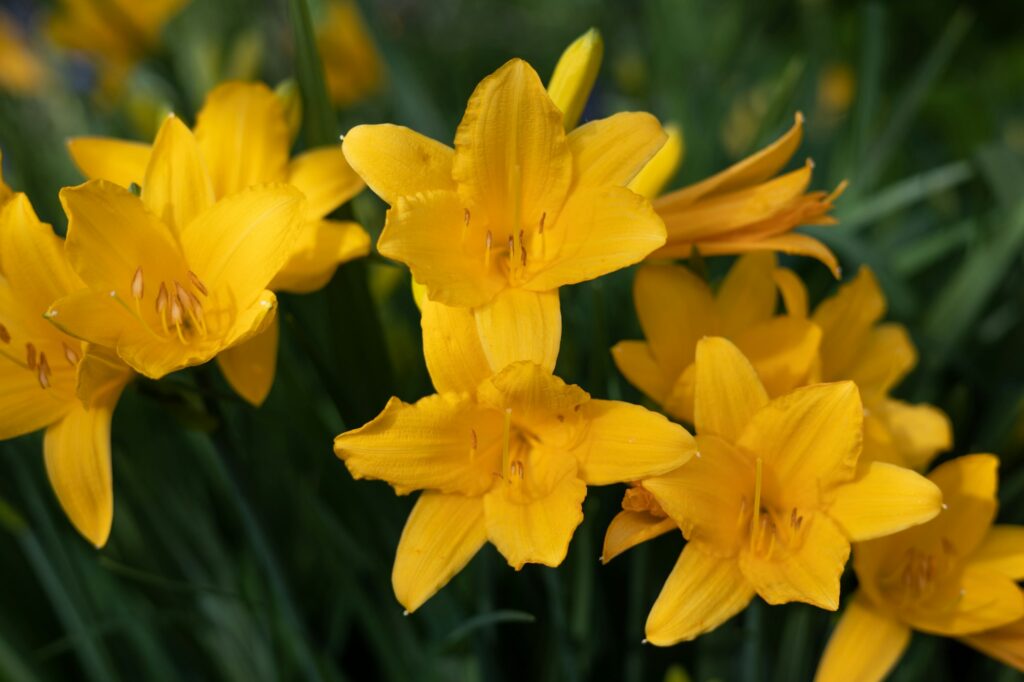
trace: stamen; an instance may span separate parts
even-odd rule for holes
[[[169,297],[165,283],[161,282],[160,288],[158,294],[155,304],[155,307],[159,317],[163,331],[165,335],[169,334],[165,313],[168,303]]]
[[[51,373],[45,353],[44,352],[39,355],[38,374],[38,380],[41,386],[44,390],[50,388],[50,375]]]
[[[465,207],[464,212],[464,223],[467,227],[469,225],[471,218],[471,214],[469,209]]]
[[[503,438],[502,465],[502,476],[505,480],[509,480],[510,460],[510,446],[511,416],[512,412],[511,408],[506,408],[504,415]]]
[[[10,334],[6,327],[2,324],[0,324],[0,342],[7,344],[9,344],[11,340]]]
[[[191,283],[204,297],[208,297],[209,293],[208,290],[204,284],[200,279],[193,271],[189,270],[188,275]]]
[[[527,251],[525,247],[524,240],[524,230],[521,229],[519,232],[519,240],[521,256],[521,265],[525,268],[527,261]]]
[[[484,264],[485,268],[488,268],[490,264],[490,260],[492,245],[492,234],[489,229],[486,234],[485,243],[485,255]]]
[[[73,367],[77,365],[80,359],[79,354],[66,343],[62,342],[65,357],[69,364]]]
[[[171,299],[170,306],[170,314],[172,323],[179,339],[183,344],[186,343],[182,330],[183,312],[180,304],[177,299]]]
[[[143,271],[140,265],[135,272],[131,284],[131,291],[133,298],[137,300],[137,301],[142,299],[144,294],[144,288]]]
[[[522,480],[524,477],[525,470],[523,462],[521,460],[517,460],[512,462],[510,466],[511,474]]]
[[[508,247],[510,259],[514,259],[515,251],[515,244],[513,236],[509,234],[508,241]]]
[[[471,429],[471,455],[475,455],[477,451],[478,447],[478,438],[475,429]]]
[[[544,234],[546,216],[546,212],[543,212],[540,219],[539,224],[539,234]]]
[[[763,460],[759,456],[756,460],[756,470],[755,491],[752,522],[750,536],[750,544],[753,549],[755,540],[758,534],[760,523],[762,481],[763,473]]]
[[[26,361],[27,365],[30,370],[34,370],[36,367],[36,349],[34,345],[29,341],[26,345]]]

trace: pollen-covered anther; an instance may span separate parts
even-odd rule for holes
[[[80,359],[79,353],[72,348],[66,343],[62,343],[64,353],[64,356],[68,363],[73,367],[77,366]]]
[[[544,233],[546,217],[546,212],[542,212],[539,224],[539,229],[538,231],[540,235]]]
[[[143,271],[141,266],[139,266],[134,273],[131,283],[131,293],[134,299],[141,300],[144,295],[144,284]]]
[[[44,389],[48,389],[51,384],[50,378],[51,372],[45,353],[45,352],[39,354],[38,369],[38,379],[40,386]]]
[[[521,460],[517,460],[510,463],[510,475],[522,480],[525,474],[525,469],[524,464]]]
[[[471,214],[469,209],[465,207],[464,212],[464,223],[467,227],[469,225],[471,218]]]
[[[527,263],[527,252],[524,241],[524,230],[519,230],[519,241],[521,257],[521,263],[524,268]]]
[[[4,325],[0,324],[0,341],[6,344],[10,344],[11,338],[10,333]]]
[[[29,341],[26,345],[26,363],[29,370],[34,370],[36,367],[36,347]]]
[[[209,296],[209,292],[207,288],[200,278],[193,271],[189,270],[187,274],[192,285],[202,296],[207,297]]]

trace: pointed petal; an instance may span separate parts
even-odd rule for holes
[[[535,363],[549,372],[553,372],[559,349],[561,337],[561,317],[558,290],[540,293],[519,289],[509,288],[501,292],[487,304],[473,310],[476,326],[482,349],[492,370],[496,372],[515,362],[526,361]]]
[[[961,574],[934,588],[927,603],[918,603],[905,613],[908,622],[917,629],[933,634],[945,636],[959,636],[968,635],[1007,625],[1024,617],[1024,593],[1016,583],[1004,575],[976,568],[969,564]]]
[[[936,485],[916,472],[894,465],[874,462],[861,467],[856,478],[852,481],[836,489],[834,501],[827,512],[839,525],[852,542],[859,542],[899,532],[907,528],[927,522],[939,513],[942,503],[942,493]]]
[[[76,338],[101,346],[116,347],[121,336],[134,333],[136,326],[141,332],[141,327],[128,311],[107,293],[82,290],[56,300],[47,313],[47,318],[61,331]]]
[[[640,323],[652,354],[664,371],[664,381],[671,382],[686,368],[694,362],[697,342],[705,336],[713,334],[717,325],[714,300],[707,284],[687,267],[671,264],[645,264],[638,269],[634,283],[634,301]]]
[[[421,321],[425,361],[435,389],[438,393],[459,392],[473,393],[482,382],[494,373],[482,346],[473,310],[448,306],[423,297],[421,304]]]
[[[485,267],[486,246],[482,241],[478,245],[471,239],[456,241],[464,225],[465,208],[456,193],[432,191],[412,196],[401,196],[388,212],[386,224],[378,242],[378,249],[383,256],[408,264],[416,281],[426,286],[431,299],[445,304],[463,307],[474,307],[486,304],[507,285],[507,279],[493,267]]]
[[[695,245],[702,255],[708,256],[736,254],[760,251],[771,251],[814,258],[826,266],[838,280],[842,274],[837,258],[827,246],[820,241],[808,235],[790,232],[756,240],[747,240],[741,237],[699,242]],[[677,251],[669,246],[654,255],[661,257],[681,257],[689,254],[689,245],[684,243]]]
[[[983,542],[971,556],[970,562],[974,568],[1004,575],[1014,580],[1024,579],[1024,526],[996,525],[990,529]]]
[[[756,370],[769,396],[780,396],[808,383],[817,364],[821,335],[820,329],[808,320],[787,316],[781,316],[753,326],[733,337],[736,346],[744,353]]]
[[[435,191],[453,192],[457,189],[452,177],[453,149],[407,128],[390,124],[356,126],[344,136],[342,148],[347,161],[373,191],[393,208],[400,197]]]
[[[542,235],[534,235],[529,253],[541,253],[541,269],[530,277],[524,286],[533,290],[542,291],[594,279],[638,262],[664,243],[665,234],[663,222],[652,210],[647,200],[625,188],[612,186],[598,189],[584,188],[571,194],[555,224]],[[532,243],[547,240],[539,248]]]
[[[214,193],[209,173],[193,133],[176,117],[172,115],[165,120],[155,139],[143,184],[141,197],[145,207],[179,235],[194,219],[213,205]]]
[[[414,612],[465,567],[486,541],[486,533],[482,500],[478,497],[442,494],[428,491],[421,494],[407,520],[399,542],[392,574],[392,584],[397,599],[408,612]]]
[[[210,91],[197,117],[195,129],[195,138],[207,166],[215,196],[222,198],[252,186],[285,180],[291,138],[282,101],[271,89],[262,83],[244,82],[227,82]]]
[[[879,611],[863,595],[857,595],[847,605],[829,640],[815,675],[815,682],[845,682],[852,679],[861,682],[882,682],[899,660],[910,641],[911,631],[907,625]]]
[[[871,269],[863,265],[854,279],[840,287],[838,293],[822,302],[815,310],[812,319],[823,331],[823,341],[821,350],[823,375],[826,380],[846,378],[848,370],[855,362],[871,329],[884,315],[887,307],[884,295]]]
[[[740,572],[734,559],[718,559],[705,554],[693,545],[686,545],[662,589],[648,617],[645,628],[647,641],[658,646],[668,646],[683,641],[688,641],[714,629],[744,609],[753,598],[754,592],[749,583]]]
[[[85,353],[77,368],[76,395],[87,408],[93,407],[96,402],[106,399],[113,391],[120,390],[130,382],[134,374],[117,356],[113,349],[89,344],[85,348]]]
[[[981,545],[988,533],[996,513],[997,471],[1000,462],[994,455],[976,454],[958,457],[942,464],[930,473],[928,478],[942,490],[944,509],[934,522],[914,532],[945,537],[954,548],[958,556],[969,556]]]
[[[702,435],[716,435],[735,442],[758,411],[768,404],[768,397],[753,367],[734,344],[722,337],[710,337],[698,341],[696,355],[695,424],[697,432]],[[759,452],[756,447],[750,452]]]
[[[850,553],[849,541],[830,518],[824,514],[809,511],[804,522],[803,543],[793,547],[777,542],[774,551],[767,556],[750,551],[740,551],[740,569],[762,598],[770,604],[775,605],[797,601],[807,603],[833,612],[839,607],[840,577]]]
[[[756,413],[743,430],[738,442],[739,446],[764,457],[765,465],[772,470],[789,503],[796,508],[820,508],[822,495],[836,485],[850,480],[854,477],[861,450],[863,411],[856,385],[849,381],[801,388],[774,400]]]
[[[611,352],[616,366],[630,384],[642,392],[655,402],[660,404],[664,402],[671,388],[669,381],[651,353],[649,343],[642,341],[621,341],[611,348]]]
[[[142,185],[151,154],[152,147],[148,144],[112,138],[83,136],[69,139],[67,145],[70,156],[78,168],[87,179],[104,179],[126,188],[133,184]]]
[[[589,421],[585,438],[574,450],[579,462],[579,476],[589,485],[599,485],[640,480],[666,473],[687,463],[696,452],[696,443],[691,434],[682,427],[670,421],[663,416],[640,406],[618,401],[590,400],[583,407],[584,419]]]
[[[547,92],[554,104],[563,114],[563,123],[566,131],[572,130],[578,123],[597,77],[604,51],[603,40],[598,30],[591,28],[567,47],[560,57],[549,82]]]
[[[990,657],[1003,663],[1015,669],[1020,672],[1024,672],[1024,619],[1002,627],[962,637],[961,641]]]
[[[459,187],[459,194],[475,213],[479,210],[493,226],[505,225],[513,214],[519,215],[521,225],[538,225],[546,212],[549,222],[558,213],[569,189],[573,168],[573,161],[563,128],[562,114],[547,95],[535,71],[524,61],[514,58],[478,84],[471,97],[455,137],[455,155],[452,174]]]
[[[665,517],[657,517],[644,512],[621,511],[612,520],[605,534],[601,559],[602,563],[607,563],[617,556],[642,543],[679,528],[671,518]]]
[[[776,268],[773,272],[773,278],[783,300],[788,315],[806,319],[809,310],[807,288],[795,272],[788,268]]]
[[[44,455],[48,477],[60,504],[76,529],[98,549],[106,544],[113,518],[113,491],[112,487],[110,429],[113,410],[125,384],[121,384],[101,396],[97,396],[89,408],[79,404],[63,419],[47,429],[44,440]]]
[[[306,223],[298,232],[292,243],[290,256],[271,282],[270,289],[292,293],[311,293],[325,287],[340,264],[367,255],[370,250],[370,237],[359,223],[346,221],[320,220],[313,223]]]
[[[896,386],[917,363],[917,352],[904,325],[893,323],[879,324],[872,329],[863,342],[857,356],[844,377],[857,383],[865,402],[869,404],[886,396],[890,390]]]
[[[456,394],[431,395],[410,405],[393,397],[379,416],[364,426],[336,436],[334,443],[335,453],[344,460],[353,477],[385,480],[401,495],[417,489],[435,489],[446,493],[481,494],[491,487],[499,463],[493,455],[493,443],[500,443],[503,428],[502,419],[496,412],[479,408],[466,398]],[[477,452],[472,450],[477,442]]]
[[[606,118],[593,121],[576,128],[568,136],[568,143],[573,156],[574,172],[573,185],[577,188],[585,186],[596,187],[607,185],[626,186],[654,156],[668,139],[656,117],[644,112],[622,112]]]
[[[948,416],[938,408],[925,404],[914,405],[891,399],[887,399],[872,407],[865,421],[865,437],[863,459],[889,462],[917,470],[922,470],[941,452],[949,450],[953,443],[952,426]],[[877,422],[882,430],[868,428],[869,422]]]
[[[738,259],[728,272],[715,298],[715,305],[721,324],[721,335],[731,338],[755,324],[766,321],[774,315],[777,303],[777,297],[772,275],[776,265],[776,257],[770,253],[755,253],[745,255]]]
[[[288,182],[303,192],[307,200],[307,214],[310,219],[322,218],[362,191],[365,185],[363,181],[347,162],[340,145],[310,150],[294,158],[288,169]]]
[[[218,363],[225,378],[231,386],[242,398],[255,407],[259,407],[265,400],[273,384],[276,368],[279,337],[279,323],[276,317],[265,330],[242,343],[219,353],[217,357]]]
[[[646,198],[652,200],[660,194],[664,188],[672,179],[681,165],[685,150],[685,144],[682,131],[677,125],[666,125],[664,129],[668,137],[666,142],[655,155],[628,184],[629,189]]]
[[[695,424],[695,414],[694,409],[697,368],[695,363],[688,366],[676,379],[662,405],[662,409],[671,417],[689,424]]]
[[[577,477],[575,459],[557,452],[550,452],[531,457],[525,465],[523,479],[514,478],[497,482],[494,488],[483,497],[488,538],[514,569],[519,570],[527,563],[538,563],[553,567],[561,564],[567,553],[569,543],[576,528],[583,521],[582,504],[586,494],[586,485]]]

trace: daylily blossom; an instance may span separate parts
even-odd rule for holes
[[[943,491],[943,511],[928,523],[891,536],[856,545],[853,560],[860,588],[845,609],[830,639],[816,675],[818,682],[853,680],[875,682],[883,679],[897,662],[908,645],[913,631],[956,638],[1024,672],[1024,594],[1015,582],[1024,579],[1024,526],[992,525],[997,511],[997,457],[978,453],[954,459],[936,468],[928,478]]]
[[[384,77],[384,68],[376,47],[357,5],[353,0],[330,0],[326,5],[326,14],[322,22],[318,22],[316,39],[323,66],[328,92],[333,104],[340,107],[345,107],[371,94],[378,89]]]
[[[57,7],[50,19],[49,34],[55,42],[70,49],[82,52],[96,60],[101,68],[101,84],[108,92],[116,89],[137,61],[156,48],[164,25],[186,4],[187,0],[147,0],[143,2],[128,0],[106,0],[100,3],[93,0],[59,0]]]
[[[113,509],[110,442],[110,428],[113,409],[132,372],[104,351],[67,336],[42,317],[53,301],[85,286],[65,259],[62,241],[47,224],[39,222],[26,195],[16,193],[0,210],[0,384],[0,439],[8,439],[45,428],[44,457],[49,480],[65,512],[78,531],[97,547],[105,545],[111,528]]]
[[[672,417],[690,423],[694,420],[693,410],[696,348],[699,340],[707,336],[723,336],[735,343],[754,366],[770,397],[776,397],[807,383],[816,364],[821,333],[817,326],[805,317],[777,314],[778,298],[775,280],[779,275],[774,253],[757,253],[744,256],[734,264],[716,292],[701,278],[686,267],[670,264],[645,264],[638,270],[634,283],[634,299],[639,320],[647,341],[622,341],[611,349],[617,366],[630,382],[658,404]],[[796,276],[788,270],[780,276]]]
[[[287,184],[261,185],[215,200],[216,176],[209,175],[194,135],[173,115],[164,122],[154,144],[142,184],[141,197],[111,182],[96,180],[61,191],[60,196],[69,220],[66,250],[70,263],[88,288],[56,301],[46,315],[65,332],[95,344],[113,348],[121,359],[143,375],[156,379],[178,369],[202,363],[263,331],[274,319],[277,298],[266,288],[288,258],[291,244],[299,236],[307,210],[302,193]]]
[[[483,357],[452,355],[431,370],[435,385],[452,387],[409,405],[393,398],[378,417],[363,427],[337,436],[334,448],[354,477],[385,480],[400,494],[423,490],[406,524],[398,548],[392,577],[396,598],[410,612],[415,610],[459,572],[488,540],[516,570],[528,562],[556,566],[563,561],[573,532],[582,520],[582,507],[587,485],[605,485],[670,471],[686,463],[694,453],[694,440],[686,430],[658,414],[628,403],[593,399],[577,386],[569,385],[532,362],[517,362],[492,375]]]
[[[582,125],[566,135],[564,118],[530,65],[516,58],[478,84],[456,134],[455,149],[395,125],[357,126],[345,136],[343,149],[350,164],[391,207],[377,247],[383,255],[409,265],[414,279],[425,287],[427,301],[445,306],[423,314],[424,344],[429,366],[438,349],[453,343],[479,344],[495,372],[513,361],[529,360],[552,369],[562,331],[557,288],[607,274],[638,261],[663,243],[665,229],[645,199],[625,187],[665,142],[666,136],[656,118],[644,113],[623,113]],[[472,340],[452,340],[448,329],[475,329]]]
[[[268,286],[271,290],[306,294],[325,286],[341,263],[365,255],[369,249],[369,236],[356,222],[331,220],[325,217],[362,190],[363,183],[346,162],[338,146],[313,149],[288,160],[292,138],[285,108],[280,98],[262,83],[230,82],[211,91],[198,115],[194,133],[202,164],[209,172],[215,200],[267,183],[287,183],[301,191],[306,198],[304,225],[285,247],[288,258]],[[152,151],[151,145],[105,138],[83,137],[70,140],[68,147],[78,167],[89,178],[110,180],[128,188],[133,183],[143,186]],[[248,402],[259,406],[266,397],[274,380],[279,332],[277,318],[271,319],[264,333],[219,355],[217,361],[229,382]]]
[[[841,287],[836,295],[822,302],[814,311],[812,320],[822,330],[820,380],[827,381],[849,379],[857,382],[865,407],[864,458],[893,463],[920,470],[925,468],[937,454],[952,447],[952,434],[949,419],[941,410],[926,404],[911,404],[890,398],[889,393],[917,363],[917,352],[905,326],[895,323],[879,323],[886,313],[886,299],[871,270],[864,266],[854,279]],[[806,300],[800,281],[794,277],[784,285],[793,289],[791,300]],[[795,306],[790,312],[799,315],[801,310]]]
[[[937,487],[915,472],[885,463],[860,464],[862,407],[855,384],[848,381],[804,387],[771,401],[753,366],[730,341],[711,336],[697,346],[695,418],[699,456],[671,473],[642,480],[642,486],[681,530],[688,541],[650,613],[646,626],[647,640],[657,645],[669,645],[710,631],[744,608],[756,593],[771,605],[799,601],[834,611],[839,605],[839,580],[850,551],[850,543],[888,535],[933,518],[939,511],[942,496]]]
[[[829,267],[835,276],[839,277],[839,265],[833,253],[821,242],[809,236],[795,233],[792,229],[801,225],[832,225],[837,221],[827,214],[846,185],[842,183],[832,194],[820,191],[807,192],[811,179],[813,164],[809,161],[800,169],[776,176],[794,154],[802,139],[803,117],[797,113],[793,127],[774,143],[723,171],[697,183],[666,194],[654,201],[655,209],[665,222],[668,233],[666,245],[653,253],[651,258],[672,258],[689,257],[695,248],[703,255],[737,254],[753,251],[775,251],[814,257]]]

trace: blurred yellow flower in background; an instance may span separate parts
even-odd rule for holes
[[[203,166],[209,171],[215,199],[226,197],[250,187],[277,182],[290,184],[306,196],[304,225],[286,245],[288,257],[269,285],[271,290],[305,294],[324,287],[340,264],[369,252],[369,235],[357,222],[330,220],[326,216],[364,189],[363,182],[348,165],[339,146],[311,149],[289,160],[293,132],[283,100],[262,83],[229,82],[212,90],[197,117],[195,136]],[[141,143],[94,137],[82,137],[69,140],[68,148],[76,164],[87,177],[113,181],[127,188],[133,183],[143,186],[152,147]],[[220,353],[217,360],[234,389],[254,406],[263,403],[272,385],[275,373],[280,323],[274,318],[264,332],[249,342]]]
[[[21,29],[10,14],[0,11],[0,88],[19,95],[35,94],[46,86],[49,76],[46,67],[27,42]]]
[[[1024,526],[995,525],[998,458],[980,453],[956,458],[937,467],[928,478],[943,491],[943,510],[934,520],[898,534],[855,545],[854,563],[860,587],[842,615],[827,646],[815,679],[819,682],[837,682],[855,679],[861,682],[881,681],[901,657],[914,630],[941,636],[954,637],[1024,672],[1024,594],[1015,582],[1024,579]]]
[[[15,194],[0,211],[0,403],[0,439],[8,439],[45,428],[44,457],[51,486],[72,524],[97,548],[107,542],[113,518],[113,499],[110,444],[110,427],[113,409],[132,372],[108,353],[66,335],[43,318],[53,301],[85,287],[65,258],[62,240],[45,224],[39,221],[26,195]]]
[[[324,20],[317,25],[317,44],[323,65],[327,88],[332,102],[339,107],[345,107],[376,92],[385,78],[385,69],[377,49],[356,3],[352,0],[328,0]]]

